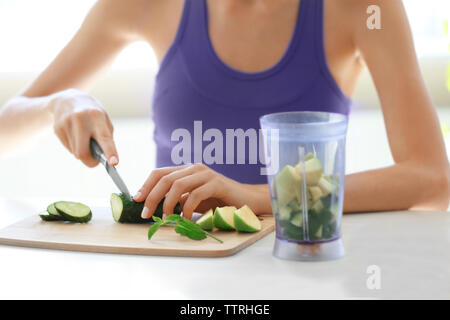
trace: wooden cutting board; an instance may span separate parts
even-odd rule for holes
[[[222,257],[232,255],[245,248],[272,232],[274,228],[274,219],[270,216],[261,217],[262,221],[262,230],[256,233],[225,232],[216,230],[211,233],[223,240],[222,244],[209,237],[200,241],[191,240],[176,233],[172,227],[163,227],[153,236],[152,240],[147,240],[147,232],[150,225],[120,224],[115,222],[112,218],[110,208],[92,208],[93,218],[88,224],[76,224],[64,222],[43,222],[38,215],[27,218],[17,223],[0,230],[0,244],[7,245],[37,248],[105,253],[171,256],[208,257]]]

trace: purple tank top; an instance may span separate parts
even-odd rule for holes
[[[208,29],[208,10],[206,0],[185,0],[182,17],[174,41],[162,61],[156,80],[153,102],[154,138],[157,147],[156,162],[158,167],[178,165],[186,162],[191,163],[202,162],[221,174],[243,183],[256,184],[267,183],[267,177],[259,173],[263,165],[263,152],[256,162],[250,153],[255,151],[248,146],[245,154],[239,153],[237,142],[227,145],[227,129],[256,130],[260,130],[259,118],[265,114],[290,111],[322,111],[349,114],[351,100],[344,95],[332,76],[327,65],[324,49],[323,24],[323,0],[301,0],[297,21],[291,40],[282,58],[273,66],[261,72],[251,73],[242,72],[227,65],[218,57],[210,41]],[[224,149],[217,148],[211,153],[214,157],[212,164],[210,157],[205,160],[204,154],[213,142]],[[262,143],[258,143],[258,151],[262,147]]]

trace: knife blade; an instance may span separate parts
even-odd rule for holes
[[[91,138],[90,143],[90,150],[93,157],[95,159],[102,164],[105,168],[108,174],[112,179],[115,184],[122,193],[131,201],[132,199],[131,195],[126,185],[118,173],[116,168],[112,166],[108,163],[105,155],[102,149],[98,143],[95,139]]]

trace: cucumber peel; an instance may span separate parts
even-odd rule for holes
[[[113,217],[116,222],[123,223],[150,223],[154,221],[151,219],[143,219],[141,216],[144,206],[144,202],[138,202],[128,199],[123,193],[117,194],[113,193],[110,199],[110,203]],[[163,198],[158,205],[152,216],[162,218],[163,212],[163,205],[165,198]],[[181,214],[181,207],[178,202],[174,209],[174,214]]]
[[[85,223],[89,222],[92,218],[92,214],[91,209],[87,206],[81,203],[64,201],[54,203],[54,206],[59,215],[66,221],[69,221],[79,223]]]

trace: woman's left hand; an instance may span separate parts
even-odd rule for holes
[[[162,168],[154,170],[150,175],[138,193],[134,196],[134,200],[138,202],[145,201],[142,217],[145,219],[150,218],[161,200],[166,196],[163,207],[163,213],[166,215],[172,214],[178,201],[181,203],[184,217],[190,219],[194,211],[199,212],[204,212],[209,209],[219,206],[231,205],[240,207],[246,204],[257,214],[271,213],[270,197],[267,185],[248,185],[239,183],[220,174],[214,171],[203,164],[191,164],[182,166]]]

